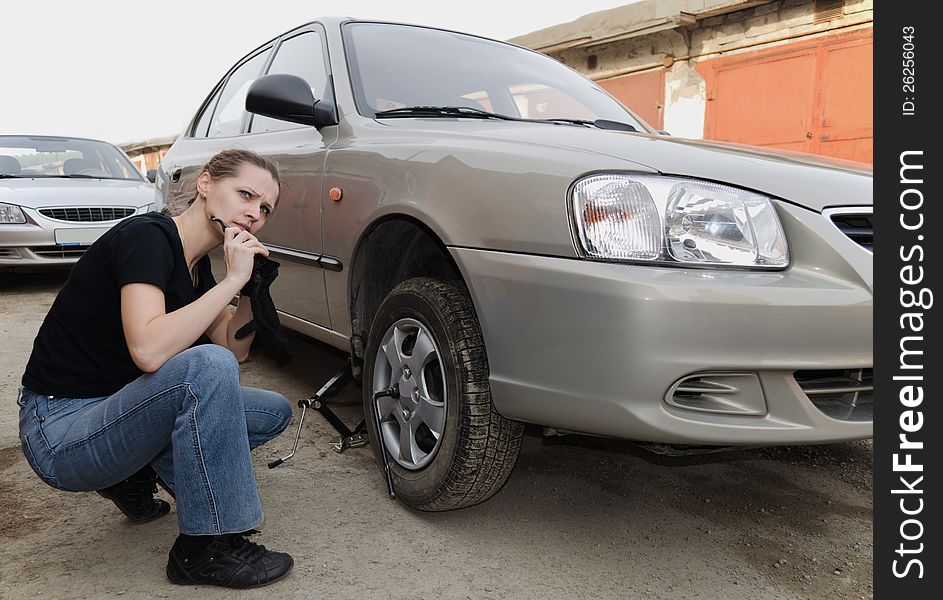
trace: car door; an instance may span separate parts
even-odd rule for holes
[[[274,160],[278,165],[282,184],[279,203],[259,237],[271,252],[270,256],[280,262],[279,276],[271,290],[274,303],[282,312],[327,329],[331,326],[325,291],[324,268],[332,266],[322,261],[322,224],[320,203],[323,169],[329,144],[336,140],[336,127],[325,127],[321,131],[311,126],[277,120],[259,115],[249,115],[245,145],[257,152]],[[333,104],[324,31],[319,24],[311,24],[282,36],[266,74],[290,74],[303,78],[311,87],[313,96]]]

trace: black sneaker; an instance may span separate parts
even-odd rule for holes
[[[164,516],[170,512],[170,506],[166,501],[153,498],[157,491],[157,477],[155,472],[149,465],[126,480],[97,492],[100,495],[113,501],[120,511],[135,523],[145,523]]]
[[[170,581],[176,584],[193,585],[199,584],[214,585],[232,588],[248,588],[262,586],[280,579],[289,573],[295,563],[289,554],[268,550],[262,545],[250,541],[246,538],[257,531],[251,530],[245,533],[208,536],[209,541],[203,549],[195,552],[187,552],[182,537],[178,537],[170,551],[166,573]]]

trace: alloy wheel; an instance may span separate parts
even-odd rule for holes
[[[400,466],[409,470],[422,469],[433,460],[440,446],[446,420],[446,390],[444,373],[438,347],[428,328],[416,319],[404,318],[397,321],[386,331],[378,348],[374,365],[373,392],[390,389],[394,384],[398,387],[398,395],[378,398],[374,407],[378,413],[381,433],[389,455]]]

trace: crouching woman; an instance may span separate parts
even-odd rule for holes
[[[277,167],[269,160],[247,150],[226,150],[211,158],[196,181],[196,197],[179,216],[150,213],[124,219],[99,238],[76,264],[38,331],[19,394],[21,444],[28,462],[44,482],[63,491],[98,491],[135,522],[146,522],[169,513],[169,503],[154,497],[157,481],[175,498],[180,532],[169,553],[167,575],[173,583],[252,587],[286,576],[294,564],[290,554],[271,551],[247,538],[264,519],[249,451],[284,431],[291,416],[291,404],[278,393],[240,386],[239,362],[247,357],[253,336],[235,340],[234,333],[253,318],[249,298],[242,297],[234,313],[227,306],[250,278],[255,255],[269,252],[255,237],[277,204],[280,188]],[[216,283],[207,253],[222,244],[227,274]],[[231,225],[225,230],[212,217]]]

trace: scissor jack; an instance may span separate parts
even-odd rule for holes
[[[330,408],[326,402],[352,380],[352,372],[349,362],[342,370],[333,376],[312,396],[298,401],[298,405],[302,410],[292,448],[288,454],[269,463],[268,468],[275,468],[293,456],[297,448],[307,408],[314,408],[329,422],[340,435],[328,444],[336,452],[341,453],[348,448],[365,447],[369,441],[365,419],[361,421],[352,431]],[[382,467],[391,499],[395,497],[385,444],[376,411],[370,411],[378,434],[379,452],[382,458]],[[373,401],[385,396],[399,396],[398,386],[394,385],[391,389],[380,391],[374,394]]]

